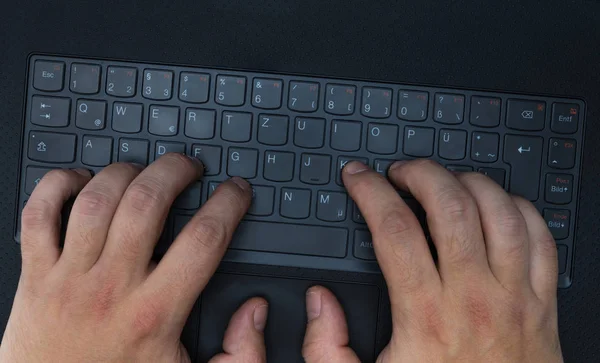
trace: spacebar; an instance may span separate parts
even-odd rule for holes
[[[316,226],[285,224],[264,222],[242,221],[238,228],[229,247],[231,249],[273,252],[282,253],[308,255],[332,257],[346,257],[348,232],[346,229]]]

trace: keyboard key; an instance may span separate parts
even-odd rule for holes
[[[404,154],[417,157],[428,157],[433,155],[435,129],[431,128],[417,127],[407,126],[404,131],[404,143],[403,150]]]
[[[531,131],[538,131],[543,129],[545,125],[545,110],[546,106],[545,102],[541,101],[523,100],[509,99],[507,108],[506,125],[507,127],[518,130]]]
[[[290,152],[266,151],[265,156],[263,176],[267,180],[279,182],[284,182],[291,181],[293,177],[295,165],[294,163],[295,159],[295,154]]]
[[[265,109],[276,109],[281,107],[282,92],[283,84],[282,80],[254,78],[253,85],[252,105],[255,107]]]
[[[568,260],[568,247],[564,245],[558,245],[557,248],[558,262],[558,266],[559,274],[562,274],[566,272]]]
[[[152,134],[162,136],[174,136],[178,134],[179,120],[179,107],[163,106],[154,105],[150,106],[148,124],[149,122],[149,132]]]
[[[76,121],[76,126],[79,128],[89,130],[101,130],[105,128],[106,112],[106,108],[107,106],[105,101],[85,100],[77,100]]]
[[[577,132],[578,127],[579,111],[579,106],[576,104],[554,103],[552,109],[551,129],[555,132],[565,134],[569,134]]]
[[[188,108],[186,111],[185,136],[197,139],[213,139],[215,132],[216,111],[212,110]]]
[[[258,157],[258,151],[254,149],[238,148],[229,148],[228,157],[227,174],[230,176],[236,176],[247,179],[256,178]]]
[[[332,120],[331,137],[331,148],[341,151],[357,151],[361,148],[362,130],[362,124],[359,122],[350,121]]]
[[[302,154],[300,173],[300,180],[305,183],[310,184],[317,184],[317,185],[329,183],[331,166],[331,156],[327,155],[307,154]]]
[[[76,63],[71,64],[70,85],[70,90],[75,93],[84,94],[95,94],[99,92],[100,77],[101,69],[99,65]]]
[[[376,258],[371,235],[368,230],[356,230],[354,234],[354,257],[365,260],[370,260],[374,261]]]
[[[68,98],[33,96],[31,103],[30,119],[31,123],[41,126],[52,127],[63,127],[68,126],[70,118],[70,99]]]
[[[148,165],[148,153],[149,143],[147,140],[131,139],[120,139],[119,143],[118,160],[120,162],[124,162],[137,163],[143,165]]]
[[[215,98],[216,103],[227,106],[240,106],[245,103],[246,87],[246,77],[231,76],[225,75],[218,75],[217,78]]]
[[[536,201],[538,198],[540,179],[541,162],[543,145],[543,139],[539,137],[512,135],[506,135],[504,143],[504,161],[511,165],[509,179],[509,192],[523,197],[531,201]]]
[[[397,151],[398,135],[398,126],[394,125],[370,123],[368,127],[367,144],[367,150],[370,152],[380,154],[393,154]]]
[[[156,70],[148,69],[144,71],[143,84],[143,97],[148,99],[157,100],[168,100],[172,97],[173,76],[173,72],[166,70]]]
[[[208,103],[210,82],[210,74],[189,72],[181,72],[180,76],[179,93],[179,99],[182,101],[192,103]]]
[[[572,201],[573,175],[563,174],[547,174],[546,179],[545,200],[550,203],[557,204],[567,204]]]
[[[429,94],[428,92],[407,90],[400,90],[398,94],[398,118],[407,121],[423,121],[427,118],[428,108],[428,100]]]
[[[324,145],[325,131],[325,120],[318,118],[311,118],[297,117],[296,121],[294,137],[294,142],[296,146],[307,148],[319,148]]]
[[[46,173],[54,169],[49,168],[31,167],[27,167],[26,174],[25,183],[24,187],[26,195],[31,195],[36,186],[37,186]]]
[[[248,211],[248,215],[259,216],[268,216],[273,214],[275,189],[274,187],[266,186],[252,186],[253,193],[251,206]]]
[[[353,216],[352,218],[355,223],[364,224],[366,224],[366,222],[361,212],[356,204],[357,203],[352,202],[353,208]]]
[[[197,144],[192,145],[192,153],[191,155],[201,160],[205,168],[204,175],[209,176],[214,175],[218,175],[220,172],[222,150],[220,146],[216,146]]]
[[[266,115],[262,114],[259,116],[258,133],[258,141],[263,144],[277,146],[284,145],[287,143],[288,135],[288,116],[274,115]]]
[[[82,152],[82,163],[89,166],[103,167],[108,165],[112,162],[113,144],[113,139],[110,137],[92,136],[87,135],[83,137],[82,144],[83,145]]]
[[[435,94],[434,119],[437,122],[445,124],[459,124],[463,122],[464,112],[464,96],[455,94]]]
[[[344,167],[348,162],[353,161],[359,161],[366,165],[368,165],[368,160],[367,158],[355,157],[345,156],[341,156],[337,158],[336,175],[336,183],[341,186],[343,186],[342,173],[342,171]]]
[[[142,125],[142,118],[143,108],[142,104],[126,103],[120,103],[116,102],[113,104],[112,121],[112,129],[119,132],[126,133],[137,133],[141,131]]]
[[[449,160],[461,160],[465,158],[466,154],[467,132],[461,130],[441,129],[438,144],[438,152],[440,157]]]
[[[137,81],[137,68],[123,67],[109,66],[107,71],[106,92],[107,94],[118,97],[132,97],[136,95]]]
[[[214,192],[221,183],[219,182],[211,182],[209,183],[208,194],[208,198],[210,198]]]
[[[351,85],[335,84],[327,84],[326,88],[325,105],[325,112],[336,115],[350,115],[354,113],[355,101],[356,87]]]
[[[174,208],[189,210],[195,210],[200,208],[202,196],[202,182],[195,182],[186,188],[176,199],[173,204]]]
[[[29,146],[28,155],[29,159],[42,162],[59,163],[67,163],[75,161],[76,135],[69,134],[55,133],[36,131],[31,131],[29,135]]]
[[[572,139],[565,139],[551,138],[549,141],[549,148],[548,165],[554,168],[559,169],[569,169],[574,167],[575,165],[576,141]]]
[[[168,153],[176,153],[185,154],[186,146],[184,143],[177,142],[173,142],[157,141],[156,144],[154,156],[154,160],[158,159],[162,156]]]
[[[319,84],[317,83],[294,81],[290,82],[290,86],[288,101],[288,107],[290,110],[302,112],[311,112],[316,111],[318,107],[319,91]]]
[[[495,133],[474,132],[472,136],[471,155],[471,159],[475,161],[486,163],[491,163],[497,161],[498,157],[499,135]]]
[[[362,93],[362,98],[361,115],[372,118],[385,118],[389,117],[391,110],[392,90],[387,88],[364,87]]]
[[[497,127],[500,123],[501,103],[501,99],[497,98],[484,97],[478,96],[473,96],[471,99],[471,104],[470,123],[473,125],[483,127]]]
[[[295,219],[303,219],[308,218],[310,213],[311,191],[306,189],[282,188],[281,190],[280,213],[283,217]],[[272,231],[268,233],[275,233]]]
[[[226,111],[222,113],[221,132],[221,138],[224,140],[234,142],[247,142],[251,139],[252,125],[252,114],[243,112],[232,112]]]
[[[65,63],[62,62],[44,61],[39,60],[35,62],[33,87],[42,91],[59,91],[63,89]]]
[[[499,185],[503,188],[505,187],[505,170],[503,169],[491,168],[479,168],[478,171],[483,174],[489,177],[493,180]]]
[[[347,196],[345,193],[324,191],[319,191],[317,197],[317,218],[323,221],[330,222],[340,222],[346,220],[347,202]]]
[[[236,231],[229,247],[231,249],[306,255],[343,258],[346,254],[348,234],[346,229],[340,228],[263,222],[247,221],[242,221]],[[287,236],[282,240],[281,236]]]
[[[544,209],[543,214],[545,221],[555,240],[559,240],[568,238],[569,234],[570,222],[570,211],[562,209]]]
[[[388,172],[389,168],[395,161],[396,160],[382,159],[376,159],[373,165],[373,169],[378,173],[386,178],[388,177]]]
[[[473,171],[473,167],[469,166],[459,165],[448,165],[447,164],[446,169],[452,172],[471,172]]]

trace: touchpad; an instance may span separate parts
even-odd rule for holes
[[[267,362],[304,362],[300,354],[306,326],[305,295],[307,288],[317,284],[327,287],[336,295],[343,307],[348,321],[350,344],[362,361],[374,361],[376,329],[379,297],[378,286],[346,283],[326,282],[307,280],[217,273],[205,290],[201,300],[200,332],[199,339],[199,357],[201,362],[207,361],[216,354],[222,352],[222,341],[228,322],[232,315],[243,302],[254,296],[264,297],[269,303],[268,322],[265,331],[265,340],[267,347]]]

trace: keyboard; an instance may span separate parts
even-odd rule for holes
[[[104,166],[116,161],[148,164],[168,152],[184,153],[201,159],[206,167],[205,177],[185,190],[173,205],[164,235],[155,252],[160,255],[221,182],[232,176],[245,177],[254,187],[253,203],[233,239],[224,260],[235,262],[371,273],[380,273],[372,246],[371,237],[361,213],[343,189],[340,171],[347,162],[359,159],[383,175],[394,160],[432,158],[453,171],[474,171],[486,174],[507,190],[532,201],[543,215],[558,245],[560,287],[571,285],[572,265],[584,126],[585,104],[581,100],[538,95],[526,95],[357,80],[95,59],[32,55],[28,61],[18,207],[18,215],[42,176],[51,169],[85,167],[97,174]],[[418,203],[407,195],[402,195],[423,223],[425,216]],[[19,241],[19,222],[14,237]]]

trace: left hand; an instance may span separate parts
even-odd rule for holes
[[[179,235],[157,266],[150,260],[173,200],[190,184],[202,176],[203,166],[199,161],[179,154],[168,154],[142,171],[142,167],[121,163],[108,166],[94,178],[85,170],[57,170],[49,172],[35,189],[22,214],[21,244],[22,252],[22,272],[12,311],[0,348],[0,363],[59,362],[158,362],[187,363],[191,359],[180,341],[182,329],[197,298],[215,271],[239,222],[250,205],[251,189],[248,183],[237,177],[221,184],[208,201]],[[225,353],[216,356],[210,363],[266,362],[262,332],[267,320],[267,302],[260,298],[252,298],[239,308],[231,320],[223,346]],[[77,196],[70,216],[63,249],[59,248],[61,208],[68,199]]]

